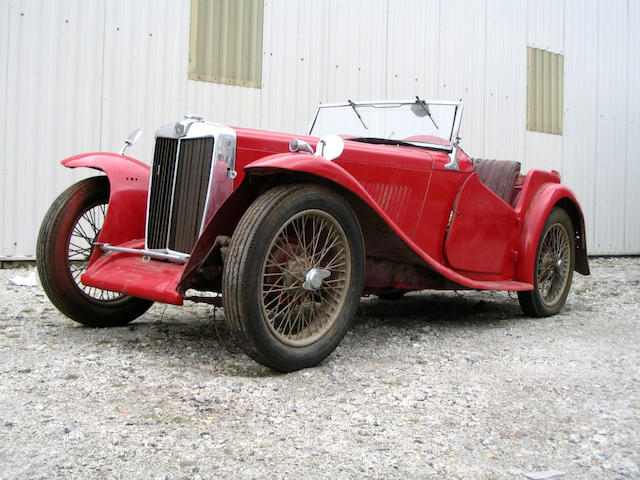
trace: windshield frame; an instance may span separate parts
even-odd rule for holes
[[[463,101],[435,101],[417,98],[410,100],[389,100],[367,101],[359,101],[355,102],[350,100],[347,102],[318,104],[314,115],[308,126],[307,134],[312,135],[312,131],[322,109],[341,107],[346,107],[355,109],[359,106],[377,107],[375,106],[386,107],[419,104],[423,104],[427,106],[451,106],[455,108],[453,121],[449,138],[444,138],[449,144],[444,144],[421,142],[403,141],[403,143],[421,147],[431,148],[450,152],[454,149],[460,138],[459,133],[463,108]],[[393,140],[380,137],[381,140]],[[334,132],[340,134],[345,132]],[[360,138],[355,136],[354,140]]]

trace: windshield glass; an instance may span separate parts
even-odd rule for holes
[[[411,143],[443,143],[434,139],[415,139],[411,137],[420,136],[440,137],[447,145],[453,141],[457,127],[456,116],[461,113],[461,104],[454,102],[438,102],[416,100],[395,102],[350,102],[342,104],[328,104],[319,106],[309,130],[309,135],[320,136],[331,134],[348,135],[363,138],[371,138],[404,141]]]

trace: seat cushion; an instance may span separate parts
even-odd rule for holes
[[[520,172],[521,166],[520,162],[512,161],[481,159],[472,159],[472,163],[482,183],[486,186],[507,203],[510,203],[511,196],[516,179]]]

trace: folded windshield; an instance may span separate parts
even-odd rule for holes
[[[349,102],[338,104],[320,104],[309,129],[309,135],[322,136],[329,134],[349,135],[358,138],[393,140],[415,144],[451,145],[456,138],[463,104],[456,102],[440,102],[417,99],[412,101]]]

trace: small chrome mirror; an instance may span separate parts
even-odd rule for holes
[[[339,157],[342,153],[344,149],[344,140],[340,136],[336,135],[328,135],[321,138],[318,143],[315,155],[320,156],[328,160],[332,160]]]
[[[142,133],[143,129],[139,128],[130,133],[130,134],[124,141],[124,143],[119,153],[120,155],[124,155],[124,153],[128,147],[132,146],[140,137]]]
[[[296,138],[292,139],[289,145],[289,148],[291,152],[298,152],[300,151],[312,154],[314,153],[312,147],[306,142],[305,141]]]

